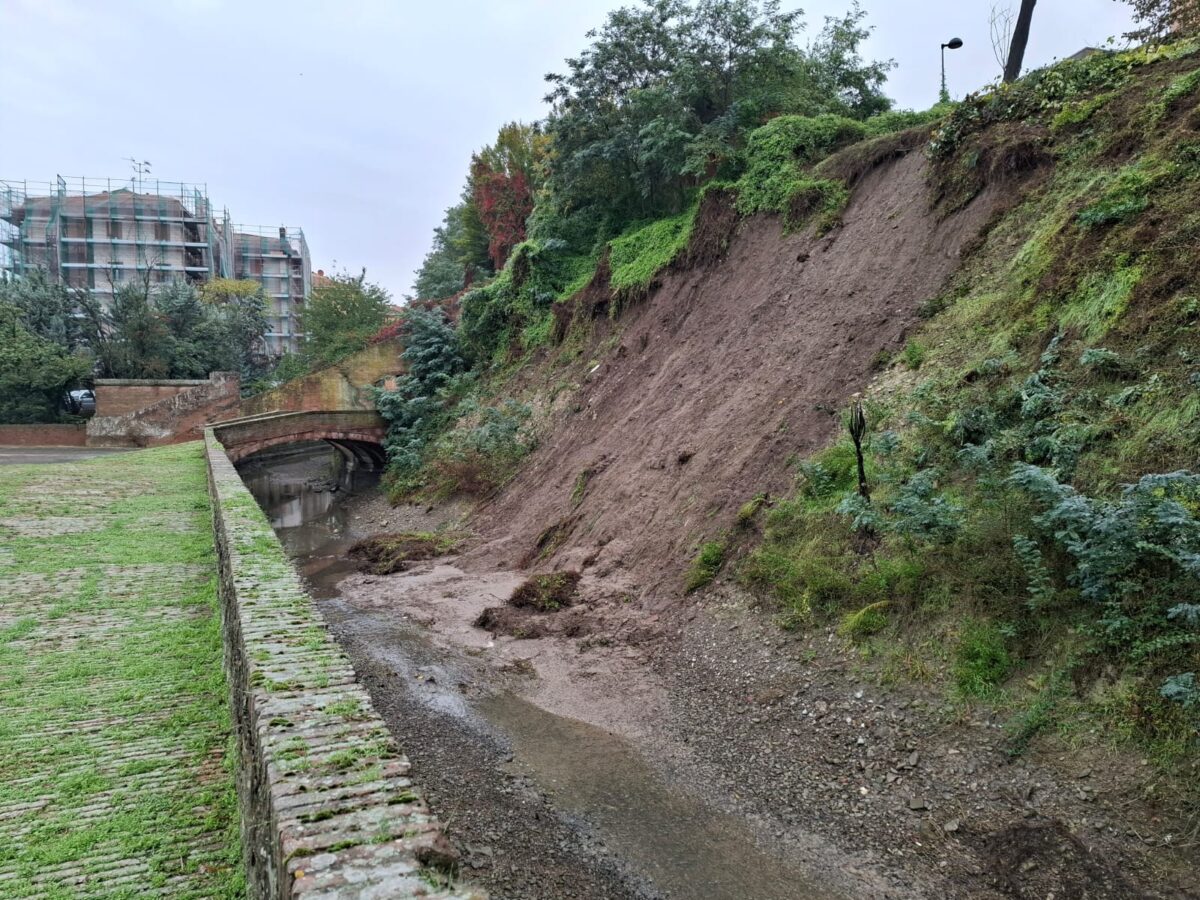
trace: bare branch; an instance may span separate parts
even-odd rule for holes
[[[989,25],[990,39],[994,57],[1002,72],[1006,66],[1016,14],[1011,5],[996,3],[992,5],[989,17]]]

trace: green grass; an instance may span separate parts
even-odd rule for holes
[[[685,590],[691,592],[707,585],[714,579],[725,563],[726,549],[722,542],[712,541],[703,544],[693,562],[688,574]]]
[[[0,807],[32,802],[36,806],[0,821],[0,871],[17,875],[5,888],[5,896],[67,896],[65,889],[36,883],[39,871],[62,864],[86,873],[105,852],[147,863],[146,883],[153,885],[172,879],[172,897],[232,897],[244,895],[226,684],[222,672],[222,650],[203,455],[197,443],[63,466],[0,468],[0,529],[7,554],[0,555],[0,622],[9,623],[0,633]],[[105,813],[83,819],[81,812],[96,803]]]

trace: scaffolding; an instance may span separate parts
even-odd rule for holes
[[[180,279],[195,283],[228,275],[230,267],[228,211],[216,217],[205,186],[137,177],[128,181],[58,176],[54,182],[0,180],[0,272],[19,277],[34,268],[41,268],[71,288],[86,289],[106,300],[124,283],[145,278],[158,282]]]
[[[284,226],[277,227],[233,225],[231,239],[235,277],[257,281],[262,285],[270,306],[268,317],[269,329],[266,337],[272,350],[278,352],[287,349],[295,350],[303,338],[301,319],[304,302],[311,292],[311,261],[305,236],[301,228]]]
[[[312,288],[311,259],[302,228],[232,225],[228,209],[217,210],[209,199],[206,185],[163,181],[138,175],[126,180],[58,176],[54,182],[0,180],[0,278],[21,276],[34,269],[44,269],[50,276],[72,288],[91,292],[106,306],[122,284],[143,279],[159,284],[180,279],[197,285],[215,278],[245,278],[261,283],[270,303],[268,342],[273,351],[297,350],[301,339],[300,312]]]

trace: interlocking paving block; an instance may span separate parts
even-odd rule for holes
[[[292,564],[220,444],[209,431],[206,441],[223,604],[227,671],[234,700],[234,717],[240,756],[239,791],[250,896],[348,900],[352,898],[441,898],[445,900],[482,900],[485,894],[468,888],[444,886],[456,860],[439,824],[409,776],[409,764],[358,682],[347,657],[330,636]]]
[[[243,883],[232,758],[227,686],[221,673],[222,657],[212,535],[208,520],[203,445],[194,445],[87,461],[71,467],[70,478],[44,467],[4,467],[0,475],[0,697],[0,898],[152,896],[199,898],[236,895]]]

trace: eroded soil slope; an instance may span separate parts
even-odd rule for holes
[[[631,592],[644,596],[678,594],[682,570],[700,541],[729,525],[739,505],[757,490],[783,491],[788,485],[787,459],[811,453],[829,440],[846,399],[866,384],[878,353],[900,347],[922,301],[932,297],[956,267],[962,250],[990,220],[1001,191],[992,188],[944,220],[929,210],[926,160],[915,152],[875,169],[860,182],[838,228],[819,238],[808,231],[785,236],[775,218],[753,218],[741,224],[724,258],[713,265],[670,272],[646,301],[623,315],[617,345],[589,374],[572,408],[549,434],[517,479],[484,509],[479,524],[489,543],[475,552],[476,560],[508,566],[593,567],[597,574],[625,573]]]

